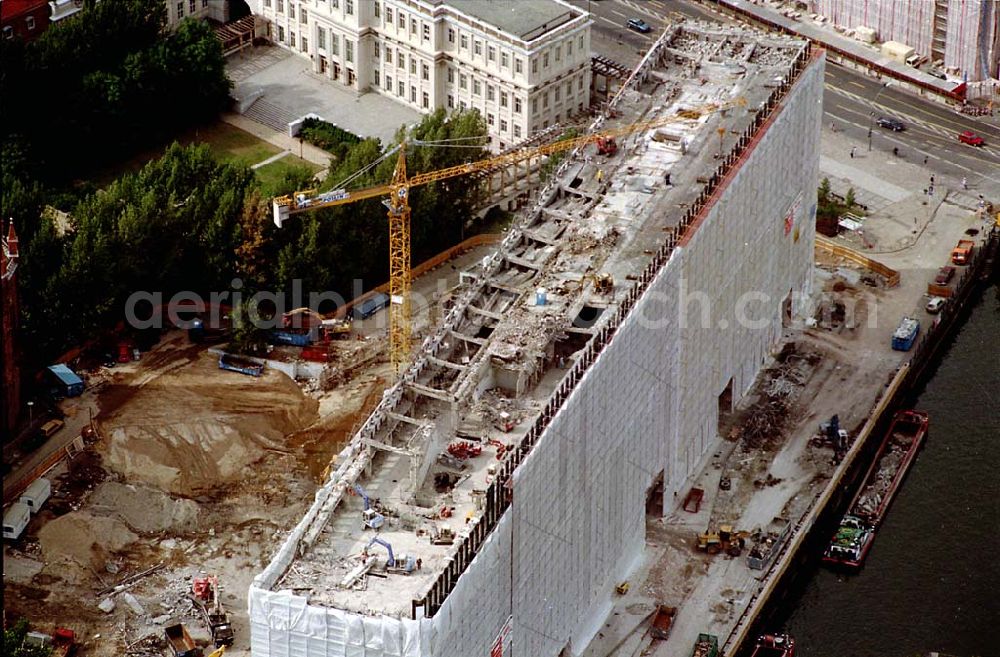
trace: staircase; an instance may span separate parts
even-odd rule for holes
[[[262,98],[260,98],[243,112],[244,116],[261,124],[269,127],[277,131],[287,134],[288,128],[288,124],[297,118],[286,110]]]

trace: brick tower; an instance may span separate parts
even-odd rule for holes
[[[0,317],[0,383],[0,398],[0,433],[8,437],[16,425],[20,408],[20,376],[15,339],[19,321],[19,311],[16,272],[19,254],[19,243],[12,220],[7,225],[6,235],[3,235],[3,226],[0,222],[0,237],[2,237],[2,249],[0,249],[0,302],[2,306]]]

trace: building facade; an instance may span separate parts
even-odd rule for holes
[[[843,29],[852,29],[862,26],[875,30],[879,41],[897,41],[912,47],[921,55],[939,62],[970,82],[1000,78],[1000,4],[993,0],[809,0],[808,9],[826,17]]]
[[[12,221],[7,225],[5,236],[2,222],[0,222],[0,236],[2,240],[0,247],[0,353],[2,364],[0,369],[0,433],[6,441],[16,426],[20,409],[20,376],[18,352],[16,346],[16,338],[19,325],[19,308],[16,270],[19,256],[18,238]]]
[[[531,133],[587,112],[590,100],[590,16],[562,0],[538,0],[530,3],[500,0],[256,0],[252,10],[270,21],[273,42],[311,60],[313,71],[357,93],[377,92],[425,113],[438,109],[478,109],[486,122],[495,146],[502,148],[528,137]]]
[[[3,39],[12,39],[17,38],[27,41],[34,39],[47,28],[49,21],[49,6],[45,0],[0,0],[0,27]]]

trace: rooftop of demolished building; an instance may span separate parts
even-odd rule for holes
[[[614,118],[607,119],[601,129],[677,117],[660,127],[620,137],[615,155],[596,155],[592,146],[570,156],[553,183],[559,193],[540,195],[540,205],[527,211],[494,257],[499,264],[487,274],[485,265],[468,274],[463,294],[438,331],[434,351],[425,344],[410,377],[391,391],[368,423],[378,431],[354,437],[365,463],[333,482],[340,502],[320,520],[322,531],[304,546],[272,589],[292,590],[314,603],[366,614],[411,617],[411,600],[421,600],[449,562],[460,537],[474,526],[481,512],[485,491],[508,447],[517,444],[571,363],[633,283],[629,279],[644,268],[670,228],[676,226],[718,163],[720,128],[724,128],[722,149],[752,121],[755,112],[805,46],[802,41],[698,23],[683,23],[670,28],[654,48],[655,64],[644,80],[624,92]],[[384,519],[377,537],[389,544],[402,571],[409,555],[419,566],[408,574],[385,568],[389,551],[370,542],[377,532],[365,527],[363,497],[350,494],[355,483],[361,484]],[[729,107],[692,118],[679,112],[712,105]],[[610,275],[610,290],[601,283]]]

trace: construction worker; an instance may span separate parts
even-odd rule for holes
[[[603,169],[598,169],[596,176],[597,181],[598,183],[602,182],[603,176]]]
[[[853,159],[854,159],[856,150],[856,147],[852,147],[850,151],[850,158]]]
[[[963,190],[968,190],[967,179],[964,175],[961,181],[961,182]]]

